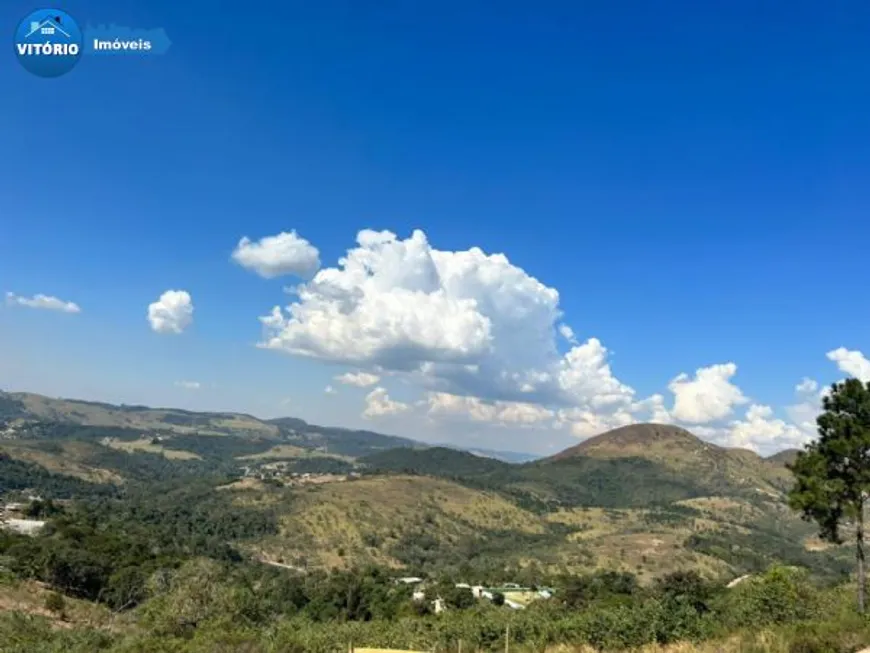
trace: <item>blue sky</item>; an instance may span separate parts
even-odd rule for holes
[[[256,15],[221,11],[198,1],[67,2],[62,7],[82,23],[165,28],[174,44],[162,58],[84,58],[72,73],[52,81],[31,76],[9,54],[0,60],[4,99],[0,219],[0,290],[28,299],[39,293],[77,303],[80,314],[34,309],[11,300],[0,311],[0,387],[77,397],[281,415],[500,449],[547,451],[626,420],[651,418],[637,403],[657,394],[666,416],[717,442],[774,449],[807,437],[794,387],[806,377],[823,386],[847,373],[861,375],[870,345],[867,257],[870,162],[870,6],[863,2],[734,2],[725,7],[694,2],[526,3],[435,2],[288,2],[259,4]],[[471,331],[437,322],[415,335],[405,318],[428,313],[398,300],[403,347],[366,356],[325,355],[322,327],[283,325],[276,351],[264,349],[260,316],[296,300],[281,289],[300,282],[291,276],[266,279],[230,259],[239,241],[295,232],[318,250],[322,268],[335,268],[364,228],[395,233],[394,249],[421,229],[427,242],[413,251],[504,253],[512,265],[559,294],[559,318],[509,322],[518,342],[495,339],[464,356],[464,364],[484,363],[478,374],[549,374],[517,409],[517,387],[430,367],[433,338],[462,350]],[[153,332],[146,317],[148,306],[170,288],[190,293],[194,320],[181,334]],[[592,337],[609,351],[605,364],[566,359],[574,344],[555,333],[561,323],[570,325],[580,346]],[[448,306],[495,297],[499,284],[472,291],[468,284],[446,291]],[[499,303],[498,313],[455,313],[496,333],[511,309]],[[392,402],[373,420],[360,416],[373,389],[382,387]],[[9,34],[32,7],[16,0],[0,7]],[[335,375],[362,371],[380,378],[365,388],[337,383]],[[528,423],[504,415],[531,415],[529,404],[551,413]],[[551,340],[556,353],[525,346],[523,338]],[[620,397],[603,403],[596,393],[615,382]],[[406,282],[388,273],[375,290],[396,299],[386,281]],[[677,395],[668,385],[682,372],[690,378]],[[569,387],[557,379],[560,371],[584,377]],[[177,387],[179,381],[197,381],[198,391]]]

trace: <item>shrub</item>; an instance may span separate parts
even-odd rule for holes
[[[66,603],[62,595],[56,592],[51,592],[45,597],[44,607],[51,612],[56,615],[63,617],[65,611]]]
[[[805,572],[789,568],[775,567],[760,577],[748,579],[727,593],[720,608],[725,625],[731,628],[764,626],[802,620],[809,620],[818,615],[821,607],[821,599],[818,589],[812,585]]]

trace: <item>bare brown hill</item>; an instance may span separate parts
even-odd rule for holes
[[[605,459],[638,458],[648,460],[675,471],[690,475],[694,479],[704,483],[713,482],[715,486],[721,483],[749,488],[764,494],[779,494],[791,483],[791,475],[780,462],[766,460],[750,450],[725,448],[702,440],[687,430],[676,426],[650,423],[621,427],[591,438],[548,459],[552,462],[562,462],[581,457]]]
[[[617,458],[635,456],[646,458],[663,456],[670,457],[700,451],[707,447],[715,446],[704,442],[688,431],[679,427],[661,424],[648,423],[631,425],[618,428],[588,439],[551,457],[550,460],[562,460],[580,456],[587,456],[604,458],[613,457]]]

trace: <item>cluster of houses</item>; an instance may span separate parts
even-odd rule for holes
[[[524,595],[528,600],[549,599],[553,596],[553,588],[534,588],[523,587],[515,583],[505,583],[499,586],[487,587],[480,585],[472,585],[465,583],[456,583],[454,587],[469,590],[476,599],[494,601],[497,594],[504,597],[504,605],[510,609],[519,610],[525,609],[526,604],[510,598],[510,595]],[[396,579],[397,583],[416,586],[411,597],[415,601],[425,601],[430,598],[427,594],[424,578],[414,577],[404,577]],[[445,600],[439,596],[430,599],[436,614],[446,610]]]
[[[284,461],[277,461],[255,466],[247,466],[243,468],[243,474],[245,478],[250,478],[262,481],[277,481],[287,486],[313,485],[346,481],[360,476],[355,471],[348,474],[308,473],[292,472],[288,470],[292,462]]]

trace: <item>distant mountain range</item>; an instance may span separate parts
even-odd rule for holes
[[[0,392],[0,420],[36,420],[64,422],[90,426],[174,432],[178,434],[229,435],[258,439],[266,438],[287,439],[306,447],[317,448],[340,455],[356,457],[391,448],[432,446],[416,440],[371,431],[313,425],[299,418],[287,417],[264,420],[248,414],[221,412],[199,412],[170,408],[155,408],[137,405],[118,405],[80,400],[56,398],[30,393]],[[451,444],[445,446],[508,462],[524,462],[537,458],[531,454],[489,450],[477,448],[470,449]]]
[[[544,459],[515,453],[428,445],[414,440],[367,431],[313,425],[295,417],[264,420],[245,414],[191,411],[58,399],[25,393],[0,393],[0,490],[29,487],[52,496],[76,496],[86,484],[88,493],[117,493],[131,480],[137,487],[189,479],[205,484],[216,478],[245,505],[274,505],[286,527],[277,534],[240,543],[260,557],[325,568],[374,563],[422,571],[451,566],[521,564],[530,559],[552,571],[607,569],[631,571],[648,578],[679,569],[694,568],[707,575],[734,577],[779,562],[804,565],[822,574],[838,574],[849,567],[849,551],[819,545],[812,527],[790,511],[784,499],[793,479],[786,466],[797,453],[789,450],[765,459],[748,450],[723,448],[701,440],[685,429],[661,424],[641,424],[615,429]],[[324,484],[297,490],[284,482],[294,474],[325,475]]]

